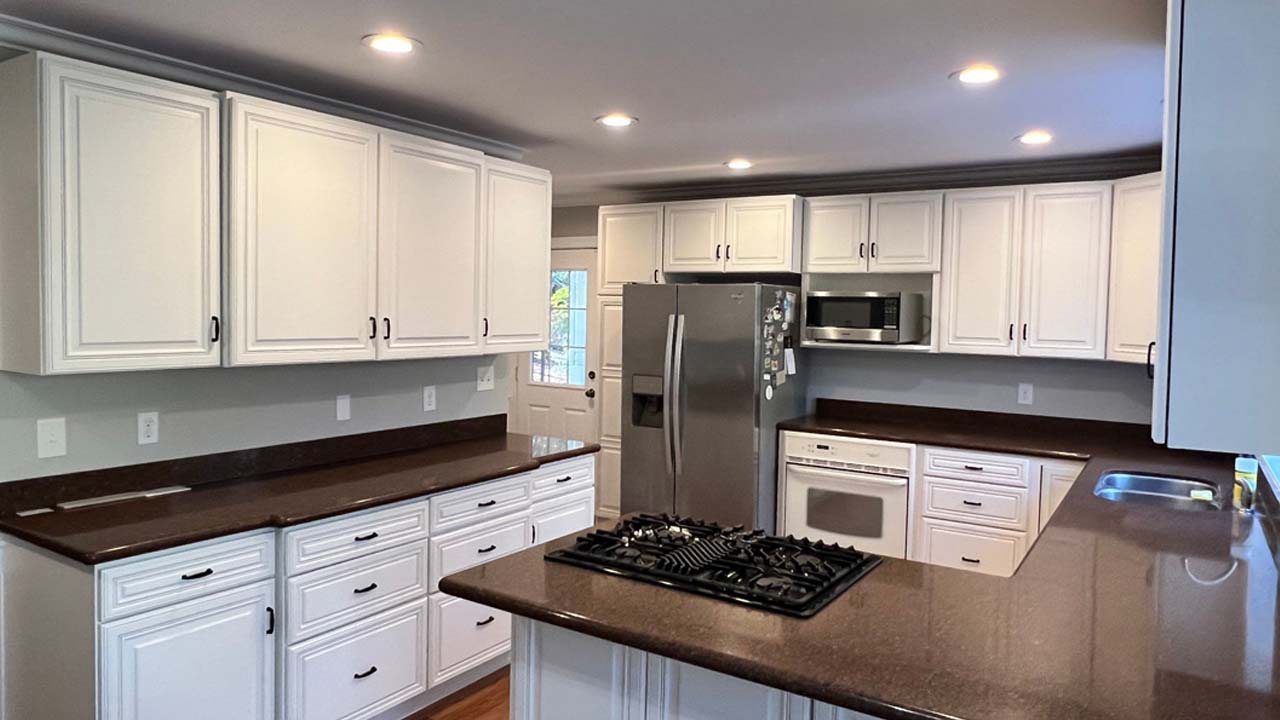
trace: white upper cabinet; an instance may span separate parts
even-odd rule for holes
[[[485,256],[486,267],[483,341],[486,352],[497,353],[533,351],[547,348],[549,328],[550,299],[551,175],[544,170],[501,160],[489,159],[486,163],[486,189],[488,204]]]
[[[870,215],[868,269],[872,272],[901,272],[926,273],[940,271],[941,261],[943,192],[913,192],[870,196]]]
[[[621,295],[623,286],[628,283],[655,283],[660,281],[660,269],[662,264],[663,226],[663,206],[659,204],[601,206],[598,216],[598,293],[602,295]]]
[[[802,217],[801,198],[794,195],[751,197],[726,200],[726,217],[725,272],[799,272],[800,266],[801,227]]]
[[[0,64],[0,310],[0,369],[37,374],[51,374],[209,366],[219,364],[220,266],[219,98],[212,92],[44,54],[28,54]]]
[[[1014,355],[1016,351],[1014,326],[1017,322],[1019,265],[1023,195],[1020,187],[957,191],[946,193],[944,211],[946,232],[942,278],[942,352]]]
[[[826,273],[853,273],[866,272],[868,266],[869,222],[871,199],[865,195],[849,195],[805,199],[804,240],[805,272]]]
[[[665,204],[665,224],[663,236],[663,271],[668,272],[721,272],[724,267],[725,226],[726,202],[722,200],[678,202]]]
[[[408,135],[386,132],[380,135],[378,241],[378,357],[385,359],[413,358],[478,354],[481,348],[482,318],[481,313],[484,186],[484,157],[478,152],[468,151]]]
[[[1113,206],[1111,223],[1111,257],[1106,359],[1110,360],[1143,363],[1148,361],[1148,350],[1155,341],[1157,330],[1163,182],[1161,172],[1119,180],[1113,186]]]
[[[1022,270],[1019,351],[1020,355],[1103,359],[1105,355],[1107,292],[1110,245],[1111,183],[1073,183],[1035,186],[1025,188],[1024,239],[1021,262]]]
[[[230,136],[229,170],[230,174],[228,265],[230,364],[241,365],[371,360],[376,356],[375,331],[370,327],[377,315],[377,192],[378,131],[368,125],[235,94],[229,96]]]

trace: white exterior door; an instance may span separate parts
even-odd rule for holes
[[[391,359],[465,355],[480,353],[483,228],[483,156],[406,135],[385,132],[380,134],[378,254],[378,357]]]
[[[274,718],[275,636],[266,634],[272,623],[268,609],[274,605],[274,581],[266,581],[103,625],[100,631],[101,676],[100,685],[100,717],[104,720],[223,720],[229,719],[266,720]]]
[[[944,241],[944,269],[942,273],[942,334],[940,348],[941,352],[1016,355],[1015,326],[1017,322],[1019,267],[1022,218],[1022,190],[1018,188],[995,188],[947,193],[944,206],[946,234]]]
[[[1020,355],[1101,359],[1105,356],[1108,271],[1110,252],[1111,183],[1078,183],[1029,187],[1025,189],[1024,240],[1022,255]]]
[[[665,272],[722,272],[724,265],[723,254],[725,239],[725,200],[668,203],[665,207],[665,218],[663,268]]]
[[[229,165],[231,180],[229,244],[230,364],[243,365],[370,360],[377,354],[370,320],[377,315],[377,130],[367,125],[234,94],[230,98],[231,147]]]
[[[873,195],[870,202],[870,240],[869,269],[873,272],[905,272],[926,273],[940,271],[941,260],[943,192],[919,192]]]
[[[44,98],[45,176],[44,198],[45,371],[55,373],[213,366],[221,362],[216,341],[220,311],[220,134],[218,97],[212,92],[68,60],[41,56],[39,63]]]
[[[601,206],[598,216],[598,293],[602,295],[621,295],[625,283],[656,283],[660,281],[660,269],[662,265],[664,209],[662,204]]]
[[[726,225],[725,272],[796,272],[798,267],[796,250],[801,239],[800,221],[802,217],[799,198],[793,195],[730,199],[726,203]]]
[[[1147,363],[1149,345],[1155,342],[1157,335],[1163,199],[1162,173],[1154,173],[1117,181],[1113,187],[1110,281],[1107,324],[1107,360]]]
[[[805,267],[806,272],[841,273],[859,273],[867,271],[868,261],[870,198],[864,194],[806,199],[805,204],[804,241]]]
[[[546,301],[549,277],[551,205],[551,175],[542,169],[491,159],[486,162],[487,221],[485,312],[482,335],[487,353],[521,352],[546,348],[548,308]]]

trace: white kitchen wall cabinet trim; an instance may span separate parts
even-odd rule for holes
[[[0,369],[33,374],[53,374],[213,366],[219,364],[220,268],[219,98],[209,91],[36,52],[0,63],[0,322]]]
[[[548,344],[549,316],[552,181],[551,174],[544,170],[503,160],[488,159],[485,170],[487,205],[484,287],[485,305],[482,334],[485,351],[491,353],[525,352],[546,349]]]

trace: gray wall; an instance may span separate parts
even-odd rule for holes
[[[808,366],[810,408],[816,397],[1117,421],[1149,424],[1153,389],[1142,365],[1107,362],[973,356],[809,349],[800,357]],[[1017,405],[1017,384],[1025,382],[1034,385],[1034,405]]]
[[[0,372],[0,482],[59,473],[256,447],[506,412],[512,362],[508,356],[477,358],[252,368],[223,368],[55,377],[37,377]],[[66,417],[68,456],[42,460],[36,458],[35,420],[47,417]],[[138,446],[136,414],[142,411],[160,412],[160,442]],[[476,392],[477,367],[490,363],[495,365],[495,390]],[[342,423],[335,420],[335,397],[340,394],[351,395],[351,419]],[[437,410],[427,414],[422,411],[422,386],[437,386]]]
[[[597,224],[598,206],[592,205],[582,206],[561,207],[553,208],[552,215],[552,237],[560,237],[595,236],[597,232]]]

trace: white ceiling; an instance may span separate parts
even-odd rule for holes
[[[758,163],[749,175],[834,173],[1101,153],[1146,147],[1160,141],[1165,0],[449,0],[0,0],[3,13],[526,146],[526,160],[554,171],[557,206],[618,200],[627,186],[722,179],[730,173],[720,163],[740,154]],[[422,39],[423,50],[404,60],[377,56],[358,42],[367,33],[393,29]],[[973,61],[994,62],[1007,76],[993,87],[971,88],[946,79],[949,72]],[[631,130],[610,131],[591,122],[594,116],[614,109],[642,118]],[[1032,126],[1047,127],[1057,136],[1049,147],[1029,149],[1011,138]]]

